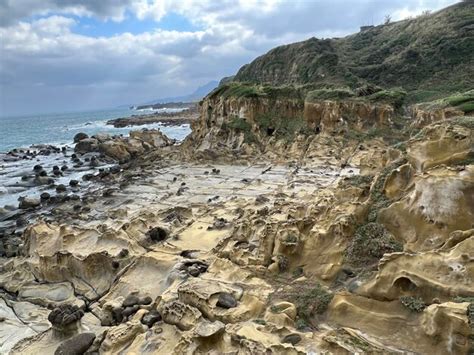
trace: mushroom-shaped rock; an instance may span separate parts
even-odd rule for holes
[[[75,305],[63,304],[53,309],[48,316],[48,319],[53,326],[53,329],[62,333],[76,332],[79,328],[79,324],[80,320],[84,315],[84,311]]]

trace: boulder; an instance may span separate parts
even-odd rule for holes
[[[102,143],[111,139],[111,136],[109,134],[105,133],[98,133],[91,137],[94,138],[100,143]]]
[[[161,314],[164,322],[170,324],[175,325],[181,330],[189,330],[193,328],[201,317],[201,312],[196,308],[183,303],[179,301],[173,301],[160,306],[161,308]]]
[[[162,320],[162,318],[159,312],[155,310],[153,310],[151,311],[142,317],[144,318],[141,319],[141,323],[148,326],[149,327],[151,327],[156,323]]]
[[[219,294],[219,297],[216,305],[219,307],[229,309],[229,308],[233,308],[237,306],[237,301],[233,295],[229,293],[225,292],[223,292]]]
[[[195,334],[200,337],[206,338],[223,332],[225,327],[225,324],[219,321],[210,322],[206,320],[198,324],[195,329]]]
[[[295,345],[300,342],[302,338],[301,337],[299,334],[288,334],[282,339],[282,343],[289,343],[293,345]]]
[[[131,156],[127,149],[126,144],[121,141],[108,141],[99,144],[99,151],[105,155],[116,160],[120,162],[125,162],[130,160]]]
[[[96,139],[92,138],[87,138],[78,142],[74,148],[75,152],[84,153],[92,152],[97,151],[99,146],[99,142]]]
[[[29,197],[23,197],[25,198],[20,198],[19,208],[22,209],[26,209],[38,207],[41,203],[41,200],[37,198]]]
[[[136,131],[130,131],[130,137],[141,141],[146,143],[152,147],[155,148],[163,147],[171,145],[171,140],[160,131],[158,130],[140,130]]]
[[[75,143],[77,143],[81,141],[82,140],[89,138],[89,136],[85,133],[81,132],[79,133],[78,133],[74,136],[73,141]]]
[[[87,351],[94,341],[96,337],[94,333],[82,333],[77,335],[76,335],[60,344],[56,350],[54,354],[57,355],[82,355]]]

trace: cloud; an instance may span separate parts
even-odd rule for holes
[[[126,10],[133,6],[134,0],[41,0],[0,0],[0,26],[8,26],[13,25],[20,20],[36,15],[47,15],[53,13],[86,16],[95,16],[104,19],[112,19],[116,21],[123,20]]]
[[[239,67],[276,46],[301,40],[314,36],[323,37],[341,36],[356,31],[361,24],[380,23],[385,14],[391,14],[394,20],[404,16],[418,14],[427,9],[434,9],[451,4],[454,0],[335,0],[328,1],[286,0],[184,0],[180,1],[116,0],[0,0],[0,20],[3,25],[0,29],[0,114],[11,113],[104,107],[143,102],[159,97],[177,95],[193,91],[198,85],[235,73]],[[163,30],[159,28],[138,34],[122,33],[108,37],[79,35],[75,30],[84,16],[121,22],[127,17],[159,20],[172,12],[198,25],[196,31]]]

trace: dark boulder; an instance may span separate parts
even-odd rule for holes
[[[300,342],[302,338],[301,337],[299,334],[288,334],[282,339],[282,343],[289,343],[293,345],[295,345]]]
[[[81,355],[85,353],[90,347],[94,341],[96,337],[94,333],[82,333],[76,335],[69,339],[61,343],[56,350],[54,354],[57,355]]]
[[[69,185],[72,187],[78,186],[79,185],[79,181],[77,180],[72,179],[71,181],[70,179]]]
[[[73,139],[74,143],[77,143],[82,140],[85,139],[89,138],[89,137],[86,133],[80,132],[75,135]]]
[[[122,316],[125,318],[126,318],[133,314],[137,312],[140,307],[137,305],[133,305],[135,306],[130,306],[125,308],[122,312]]]
[[[234,296],[229,293],[225,292],[223,292],[219,294],[219,297],[216,305],[219,307],[229,309],[229,308],[233,308],[237,306],[237,301]]]
[[[125,299],[122,304],[124,307],[128,307],[133,306],[139,304],[140,300],[138,296],[138,295],[131,293],[133,294],[129,294]]]
[[[65,192],[66,190],[66,186],[62,184],[61,184],[57,186],[56,189],[57,192]]]
[[[150,296],[146,296],[139,299],[139,304],[142,305],[148,305],[152,303],[153,301],[151,297]]]
[[[43,192],[42,194],[41,192],[40,199],[43,201],[49,200],[51,196],[50,195],[48,192]]]
[[[141,323],[146,325],[149,327],[151,327],[156,323],[162,320],[162,318],[159,312],[155,310],[150,311],[150,312],[143,316]]]
[[[155,227],[148,230],[147,235],[153,242],[157,242],[165,240],[168,236],[168,232],[164,229],[160,227]]]

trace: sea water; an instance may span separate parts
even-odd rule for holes
[[[19,197],[37,197],[43,192],[54,193],[54,186],[34,186],[20,179],[25,175],[32,175],[34,166],[38,164],[48,171],[49,176],[54,165],[61,166],[65,164],[71,167],[72,163],[70,157],[73,152],[73,136],[80,132],[84,132],[90,136],[100,132],[108,133],[113,135],[120,134],[127,136],[131,130],[137,130],[145,128],[152,129],[159,129],[170,138],[182,141],[190,132],[189,123],[177,126],[164,126],[158,123],[122,128],[117,128],[106,124],[107,120],[144,113],[126,109],[115,109],[98,111],[34,115],[11,117],[0,117],[0,209],[6,206],[17,207]],[[65,147],[66,151],[62,153],[53,153],[49,155],[38,155],[33,159],[21,160],[12,160],[6,152],[15,148],[28,148],[34,145],[45,145],[60,147]],[[68,185],[69,181],[73,179],[81,181],[81,187],[86,187],[91,184],[80,179],[83,175],[91,172],[91,168],[84,166],[84,168],[70,169],[64,172],[64,176],[55,179],[55,185],[61,184]],[[37,147],[30,150],[39,150]],[[105,169],[108,166],[100,166]],[[172,111],[164,109],[163,111]]]
[[[132,127],[116,128],[111,125],[106,125],[107,120],[123,117],[129,117],[135,114],[142,114],[144,113],[128,109],[113,109],[96,111],[33,115],[9,117],[0,117],[0,152],[5,152],[14,148],[26,148],[33,144],[46,144],[59,145],[72,144],[74,135],[81,132],[91,135],[99,132],[128,135],[129,130],[145,128],[157,128],[170,138],[181,140],[185,138],[190,132],[189,125],[173,126],[164,126],[158,123]],[[164,109],[161,111],[170,111]]]

